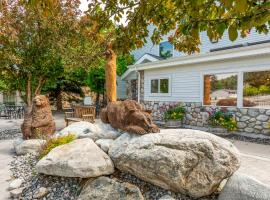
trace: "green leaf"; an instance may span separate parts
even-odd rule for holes
[[[235,3],[235,9],[239,12],[244,12],[247,8],[247,0],[236,0]]]
[[[236,40],[238,36],[238,32],[236,26],[235,25],[231,25],[228,30],[229,38],[231,41],[235,41]]]
[[[223,35],[224,32],[226,28],[226,24],[225,23],[222,23],[218,24],[217,28],[217,32],[221,35]]]

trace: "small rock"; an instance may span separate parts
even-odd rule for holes
[[[43,187],[42,187],[40,188],[39,188],[37,192],[34,194],[34,198],[37,198],[38,199],[43,197],[49,192],[47,188]]]
[[[259,115],[256,119],[260,121],[261,121],[265,122],[268,121],[269,117],[265,115]]]
[[[19,139],[15,141],[13,145],[17,155],[24,155],[28,153],[38,154],[41,151],[42,147],[46,142],[45,140],[37,139],[33,139],[27,140]]]
[[[78,199],[79,200],[115,200],[119,199],[128,200],[142,200],[144,199],[138,187],[129,183],[122,183],[114,179],[111,179],[107,177],[100,177],[96,179],[88,181],[82,191]]]
[[[158,199],[159,200],[174,200],[176,199],[169,195],[165,195]]]
[[[19,198],[21,196],[23,189],[24,188],[18,188],[10,191],[10,196],[13,198]]]
[[[19,178],[18,178],[14,180],[9,184],[9,190],[13,190],[21,187],[21,186],[23,182],[23,180]]]
[[[248,115],[252,117],[255,117],[259,115],[259,113],[257,109],[249,109],[248,111]]]

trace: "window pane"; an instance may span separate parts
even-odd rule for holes
[[[204,78],[204,105],[208,105],[227,106],[236,106],[237,104],[237,74],[232,73],[230,74],[219,74],[205,75]]]
[[[243,106],[246,107],[257,107],[270,108],[270,71],[262,71],[260,72],[248,72],[244,73],[244,86],[243,90],[244,98]]]
[[[158,79],[153,79],[155,80],[151,80],[151,93],[158,93]]]
[[[160,93],[168,93],[169,91],[169,80],[167,79],[160,79]]]
[[[165,58],[165,59],[171,57],[172,57],[173,53],[173,45],[167,41],[168,42],[164,42],[160,43],[160,57]]]

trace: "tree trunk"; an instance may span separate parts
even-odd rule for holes
[[[27,107],[31,107],[32,103],[32,98],[31,83],[31,77],[32,79],[31,73],[30,76],[29,74],[27,78],[26,89],[26,99]]]
[[[113,102],[117,100],[117,95],[116,76],[116,57],[117,57],[112,48],[112,46],[110,43],[107,48],[106,55],[107,62],[106,65],[105,72],[106,84],[106,88],[107,98],[108,102]]]
[[[98,116],[100,111],[100,107],[99,104],[100,106],[99,100],[100,102],[100,94],[101,93],[97,92],[96,97],[96,109],[97,113],[96,111],[96,116]]]
[[[37,85],[36,89],[34,93],[34,96],[40,95],[40,94],[42,87],[46,81],[46,79],[42,77],[39,78],[38,87]]]

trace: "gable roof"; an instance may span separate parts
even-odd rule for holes
[[[136,64],[140,64],[144,63],[158,61],[158,60],[162,60],[164,59],[160,57],[149,53],[146,53],[140,57],[135,63]]]

